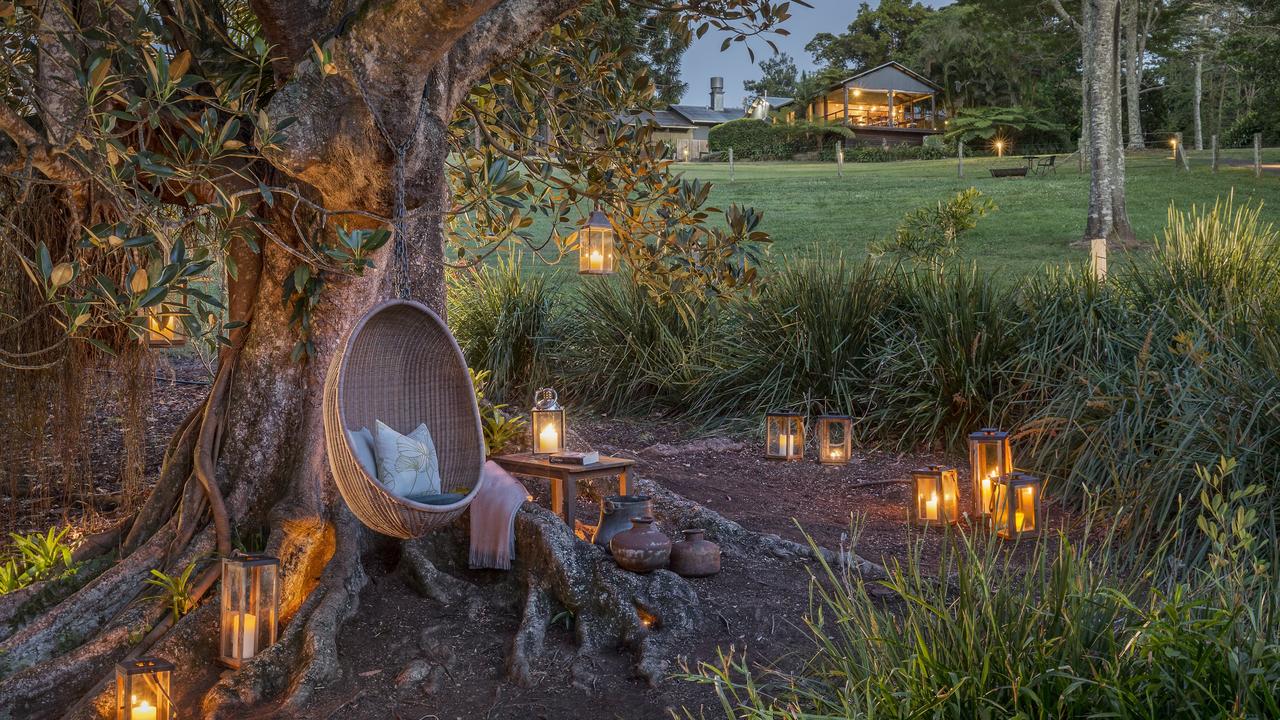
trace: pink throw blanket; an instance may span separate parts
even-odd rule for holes
[[[488,460],[483,469],[483,485],[470,504],[471,519],[469,563],[471,568],[510,569],[515,553],[514,532],[515,514],[528,497],[528,492],[524,486],[494,462]]]

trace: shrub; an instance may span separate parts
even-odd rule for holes
[[[749,118],[745,118],[717,125],[710,130],[708,138],[709,148],[712,152],[723,151],[733,147],[736,159],[747,160],[789,160],[796,154],[829,147],[833,150],[835,141],[844,141],[847,145],[855,134],[844,126],[812,123],[773,123]]]
[[[958,242],[960,235],[976,227],[978,220],[996,209],[995,204],[975,188],[971,187],[936,205],[918,208],[906,214],[896,229],[892,238],[882,243],[872,244],[872,254],[890,254],[940,272],[943,264],[959,252]]]

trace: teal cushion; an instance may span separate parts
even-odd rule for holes
[[[378,471],[377,480],[391,493],[405,497],[415,495],[422,496],[440,494],[442,489],[437,455],[429,430],[425,424],[421,424],[408,435],[403,435],[380,421],[375,422],[374,444]]]
[[[356,458],[366,472],[372,477],[376,479],[378,475],[375,455],[373,434],[366,426],[354,431],[347,430],[350,445]]]
[[[462,493],[442,493],[440,494],[403,496],[408,500],[422,504],[443,506],[452,504],[461,500],[467,496]]]

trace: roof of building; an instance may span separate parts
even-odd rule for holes
[[[667,109],[682,116],[695,125],[715,125],[743,118],[747,114],[742,107],[732,108],[726,108],[720,112],[706,107],[689,105],[670,105]]]
[[[674,129],[691,129],[696,126],[682,115],[668,110],[657,110],[653,111],[644,111],[639,113],[618,115],[618,120],[627,123],[643,123],[654,122],[659,128]]]
[[[855,74],[838,83],[833,83],[828,89],[839,87],[853,83],[871,89],[913,90],[917,88],[883,87],[873,87],[868,81],[877,78],[882,78],[895,72],[902,74],[924,86],[926,90],[941,92],[942,88],[924,76],[895,61],[889,61],[873,68],[868,69]]]

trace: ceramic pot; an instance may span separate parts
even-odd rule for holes
[[[666,567],[671,553],[672,543],[655,524],[654,518],[649,515],[633,519],[631,528],[616,535],[610,540],[610,547],[616,563],[623,569],[638,573],[646,573]]]
[[[632,520],[639,517],[652,516],[652,501],[647,495],[614,495],[603,498],[601,502],[601,510],[596,532],[593,540],[595,544],[608,550],[611,539],[616,535],[630,528]]]
[[[687,529],[683,531],[684,539],[671,547],[669,569],[684,577],[704,577],[714,575],[720,571],[721,563],[721,550],[717,544],[705,539],[705,529]]]

